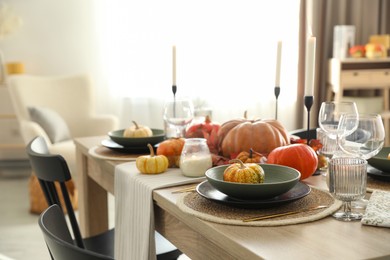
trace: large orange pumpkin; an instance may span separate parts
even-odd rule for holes
[[[169,164],[169,168],[175,167],[179,167],[180,165],[180,158],[182,150],[184,146],[185,140],[184,138],[172,138],[164,141],[160,143],[159,144],[157,148],[156,153],[158,155],[164,155],[168,158]]]
[[[309,177],[316,171],[318,162],[318,157],[315,151],[309,146],[305,144],[290,144],[292,145],[282,146],[275,149],[268,155],[267,163],[272,164],[277,164],[291,167],[297,170],[301,173],[301,180]]]
[[[243,151],[247,151],[251,148],[256,151],[262,154],[268,154],[275,148],[289,144],[289,135],[286,129],[276,120],[270,119],[266,120],[258,119],[254,120],[242,119],[234,119],[222,124],[218,134],[220,152],[224,157],[232,158]]]

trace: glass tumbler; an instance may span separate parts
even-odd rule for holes
[[[206,170],[212,167],[212,158],[205,138],[190,138],[185,140],[185,143],[181,154],[180,161],[180,168],[183,174],[184,175],[190,177],[200,177],[205,175]]]
[[[366,193],[367,171],[367,161],[361,158],[343,157],[337,157],[339,158],[334,158],[329,161],[329,190],[333,197],[343,202],[342,210],[333,214],[336,219],[346,221],[360,220],[362,217],[362,213],[352,211],[352,207],[351,205],[352,201],[356,201],[362,199]]]

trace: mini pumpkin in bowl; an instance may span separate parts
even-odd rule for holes
[[[207,170],[205,174],[208,181],[214,188],[232,198],[244,200],[256,200],[269,199],[280,195],[292,189],[299,181],[301,175],[300,172],[293,168],[281,165],[267,164],[259,164],[264,172],[264,181],[261,183],[245,183],[226,181],[224,179],[224,174],[226,170],[230,165],[224,165],[211,168]]]
[[[152,135],[151,136],[147,136],[133,137],[124,136],[124,134],[127,129],[122,129],[111,131],[108,134],[111,140],[118,144],[123,146],[126,147],[142,147],[144,148],[149,142],[152,146],[153,145],[157,144],[165,140],[165,134],[164,130],[151,128]]]

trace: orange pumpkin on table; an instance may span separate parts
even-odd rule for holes
[[[164,141],[160,143],[159,144],[157,148],[156,153],[158,155],[165,155],[168,159],[170,168],[175,167],[179,167],[180,165],[180,158],[182,150],[184,146],[185,140],[184,138],[172,138]]]
[[[243,119],[233,119],[222,124],[218,133],[219,151],[224,157],[232,158],[242,151],[246,151],[251,148],[256,151],[262,154],[268,154],[275,148],[289,144],[290,141],[288,132],[279,121],[271,119],[257,119],[253,120]]]
[[[305,144],[292,144],[290,145],[284,146],[276,148],[268,155],[267,163],[271,164],[275,164],[287,166],[291,167],[297,170],[301,173],[301,180],[309,177],[316,171],[318,162],[318,158],[316,152],[309,146]]]
[[[244,151],[238,154],[236,158],[237,159],[241,160],[244,163],[260,163],[262,158],[263,158],[263,155],[254,151],[253,151],[252,147],[249,151],[249,152]]]

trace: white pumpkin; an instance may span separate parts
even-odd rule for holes
[[[152,131],[149,127],[145,126],[139,125],[134,121],[132,121],[134,125],[129,127],[124,130],[123,136],[126,137],[148,137],[153,136],[153,132]]]

